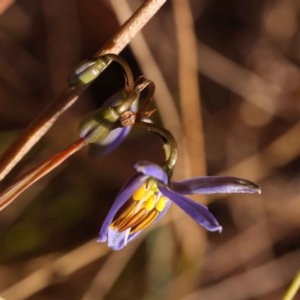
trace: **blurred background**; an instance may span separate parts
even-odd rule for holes
[[[132,67],[135,77],[143,74],[153,80],[157,87],[155,106],[159,109],[152,119],[173,132],[179,143],[180,157],[173,179],[204,175],[229,175],[245,178],[261,185],[262,195],[218,195],[192,198],[207,204],[223,228],[222,234],[205,232],[174,205],[167,216],[121,251],[113,252],[106,245],[95,243],[99,229],[120,188],[134,171],[133,166],[138,160],[144,159],[159,163],[164,157],[159,139],[153,134],[134,128],[121,146],[104,158],[90,159],[86,148],[80,151],[17,198],[14,203],[0,213],[0,294],[5,300],[28,299],[113,299],[248,300],[252,299],[269,300],[280,299],[300,267],[300,84],[300,2],[296,0],[169,0],[143,30],[121,54]],[[72,68],[82,60],[93,56],[142,2],[138,0],[123,1],[93,0],[88,1],[36,0],[0,0],[0,154],[4,151],[10,144],[61,91]],[[105,100],[123,86],[123,70],[113,63],[84,93],[1,183],[2,189],[17,176],[70,145],[78,139],[77,126],[82,116],[101,105]]]

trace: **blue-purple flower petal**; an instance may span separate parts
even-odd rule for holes
[[[118,250],[122,249],[125,245],[125,239],[126,231],[119,233],[117,229],[113,230],[110,227],[108,230],[108,246],[113,250]],[[128,243],[132,240],[143,231],[139,231],[137,232],[129,235],[127,239],[127,243]]]
[[[159,189],[162,193],[183,210],[200,225],[209,231],[217,231],[221,232],[222,228],[217,221],[213,215],[209,212],[208,208],[199,203],[195,202],[164,187],[158,186]]]
[[[124,204],[132,195],[149,177],[140,173],[136,173],[130,178],[122,188],[118,195],[117,196],[115,201],[102,225],[99,235],[97,242],[104,242],[107,240],[108,234],[108,229],[115,215],[118,211]]]
[[[163,182],[166,186],[168,183],[168,177],[164,170],[158,165],[147,161],[138,161],[140,162],[136,163],[134,167],[135,167],[137,171],[154,178],[161,182]]]
[[[172,181],[169,187],[174,191],[180,194],[186,195],[187,194],[202,194],[225,193],[261,193],[260,187],[250,181],[234,177],[224,176],[204,176],[202,177],[192,178],[187,180],[181,181]]]
[[[123,141],[129,133],[131,129],[129,126],[127,127],[118,128],[110,132],[108,136],[102,141],[99,143],[93,143],[89,145],[89,156],[94,158],[98,158],[103,156],[109,153],[119,146]]]
[[[122,100],[125,100],[126,95],[124,91],[125,90],[120,90],[108,98],[100,107],[101,108],[106,108],[111,106],[115,106],[121,103]]]

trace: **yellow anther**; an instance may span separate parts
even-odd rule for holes
[[[146,189],[146,183],[145,183],[135,191],[133,195],[133,199],[137,201],[142,199],[144,196],[147,190]]]
[[[167,197],[164,196],[160,197],[160,198],[157,204],[156,205],[156,210],[160,212],[162,212],[166,205],[167,201]]]
[[[151,195],[144,204],[144,206],[147,210],[148,211],[152,210],[154,208],[155,204],[155,200],[156,196],[155,195]]]
[[[150,190],[148,190],[145,194],[143,198],[144,201],[147,201],[153,194],[154,196],[154,191]]]

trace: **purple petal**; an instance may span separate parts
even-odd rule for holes
[[[108,229],[115,215],[118,211],[123,205],[132,195],[149,177],[144,175],[140,173],[136,173],[130,178],[122,188],[118,195],[117,195],[116,199],[111,208],[106,218],[103,223],[99,234],[98,241],[99,242],[104,242],[107,240],[108,234]]]
[[[205,228],[209,231],[217,231],[221,232],[222,231],[222,227],[220,226],[218,222],[215,218],[209,211],[206,207],[201,204],[191,200],[168,189],[161,186],[158,186],[159,190],[167,197],[173,202],[177,205],[183,210],[199,224]]]
[[[99,143],[94,143],[89,145],[89,156],[94,158],[98,158],[103,156],[109,153],[119,146],[123,141],[129,133],[131,129],[131,127],[121,127],[123,128],[118,128],[110,132],[108,136],[103,140]]]
[[[112,106],[114,106],[121,103],[122,100],[125,100],[126,95],[124,91],[125,90],[120,90],[108,98],[100,107],[101,108],[106,108]]]
[[[261,191],[260,187],[250,181],[243,179],[233,177],[211,176],[205,176],[203,177],[199,177],[177,182],[173,181],[170,184],[170,188],[174,191],[180,194],[202,194],[225,193],[260,193]]]
[[[134,167],[135,167],[137,171],[154,178],[162,182],[166,185],[168,184],[168,177],[164,170],[158,165],[147,161],[141,161],[137,163],[136,163]]]
[[[112,230],[110,227],[108,230],[108,246],[113,250],[118,250],[122,249],[125,245],[125,239],[126,231],[124,231],[121,233],[120,234],[116,228],[116,230]],[[132,240],[143,231],[139,231],[135,233],[128,236],[127,243],[128,243]]]

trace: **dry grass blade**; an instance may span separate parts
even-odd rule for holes
[[[174,0],[172,1],[176,27],[176,31],[178,50],[178,71],[179,81],[180,101],[186,144],[187,148],[184,154],[185,168],[185,178],[198,176],[206,174],[206,169],[201,109],[201,103],[197,67],[197,41],[194,28],[194,23],[189,0]],[[206,233],[192,220],[187,217],[184,223],[175,223],[175,227],[184,251],[190,261],[201,260],[205,252],[199,249],[205,249],[206,237]],[[195,282],[189,280],[189,282],[174,289],[170,290],[171,298],[176,295],[182,295],[191,291],[194,287]],[[205,204],[206,200],[204,196],[196,195],[192,198]]]
[[[261,236],[261,231],[265,232],[267,224],[264,220],[254,225],[220,247],[207,256],[203,266],[201,261],[199,261],[190,268],[178,276],[164,288],[170,291],[176,290],[180,287],[184,286],[187,282],[193,282],[198,285],[200,280],[199,268],[203,267],[203,271],[206,276],[201,278],[201,282],[205,285],[226,275],[240,267],[242,263],[245,263],[250,260],[270,246],[270,236]],[[271,240],[275,242],[283,238],[287,231],[282,231]],[[250,240],[255,237],[258,243],[249,245],[248,241],[252,241]],[[241,260],[241,253],[243,253],[243,260]],[[257,239],[258,235],[261,239]]]
[[[224,276],[237,268],[241,265],[242,261],[236,258],[240,256],[240,251],[244,251],[243,263],[247,262],[263,251],[270,247],[270,237],[273,244],[283,239],[286,235],[291,230],[291,225],[299,227],[299,222],[296,222],[299,209],[299,198],[295,197],[286,208],[283,212],[281,208],[274,208],[273,212],[274,216],[258,222],[216,250],[208,256],[207,262],[205,268],[210,274],[214,274],[213,278],[209,276],[203,282]],[[239,177],[248,177],[255,181],[260,180],[272,173],[274,169],[285,165],[298,156],[300,149],[300,143],[298,138],[300,130],[300,123],[297,123],[290,129],[267,147],[260,153],[246,159],[240,163],[218,174],[223,175],[229,174]],[[175,279],[169,286],[170,290],[198,276],[199,274],[197,268],[192,268]],[[262,237],[261,233],[266,231],[267,224],[272,222],[273,217],[276,220],[281,219],[290,226],[274,232],[271,237],[267,235]],[[249,247],[248,241],[252,241],[255,240],[257,241]],[[285,147],[292,143],[294,147]],[[270,159],[273,157],[278,157],[281,159]],[[295,220],[292,225],[290,220]],[[261,240],[256,240],[259,235]],[[237,248],[238,245],[243,248]]]
[[[261,296],[276,289],[280,288],[287,284],[293,277],[293,276],[298,269],[298,264],[300,257],[300,251],[295,251],[280,258],[250,270],[240,275],[233,276],[217,284],[207,287],[184,298],[182,300],[206,299],[215,300],[219,299],[226,300],[242,300],[251,299],[255,297]]]
[[[6,9],[7,9],[16,1],[14,0],[2,0],[0,3],[0,14],[4,13]]]
[[[24,175],[0,194],[0,211],[9,205],[12,201],[33,184],[48,173],[59,165],[73,154],[75,153],[87,144],[84,139],[81,139],[63,151],[53,156],[30,171]]]
[[[5,298],[17,300],[23,300],[37,293],[43,289],[68,276],[91,263],[106,255],[111,250],[104,244],[98,244],[94,239],[60,257],[51,264],[32,273],[23,279],[1,293]],[[146,231],[141,234],[140,238],[136,241],[137,245],[143,240],[148,232],[165,225],[177,219],[169,215]],[[113,276],[110,280],[111,286],[122,270],[122,268],[115,269],[115,272],[110,274]],[[134,254],[135,246],[133,244],[133,251],[128,250],[128,260]],[[126,265],[126,258],[124,262]],[[120,258],[121,261],[124,258]]]
[[[178,72],[179,78],[180,102],[185,135],[187,146],[187,150],[185,162],[187,170],[186,177],[193,177],[206,174],[204,146],[204,141],[202,124],[201,105],[197,66],[197,42],[193,26],[193,19],[189,2],[188,0],[172,0],[176,26],[176,30],[178,50],[178,60],[179,68]]]
[[[267,221],[261,221],[241,233],[211,253],[207,258],[205,265],[205,270],[207,277],[202,281],[209,282],[225,276],[235,270],[243,264],[245,264],[264,251],[268,250],[272,244],[283,239],[285,236],[291,229],[291,228],[277,232],[271,237],[267,234],[268,225],[270,220]],[[249,243],[254,237],[257,241],[257,243]]]
[[[88,291],[84,294],[83,300],[97,300],[104,299],[105,295],[110,291],[113,285],[131,258],[142,241],[142,239],[140,238],[133,242],[127,247],[121,251],[113,252],[111,254],[104,263],[96,276],[91,284],[91,286]]]
[[[300,129],[300,121],[294,125],[287,131],[281,136],[274,141],[259,153],[252,156],[244,160],[232,167],[218,174],[221,176],[227,174],[234,176],[241,177],[245,177],[250,179],[254,181],[257,181],[267,176],[272,173],[275,169],[283,166],[291,162],[294,158],[298,157],[300,150],[300,141],[299,137]],[[286,147],[286,145],[291,145],[290,147]]]
[[[47,43],[48,47],[47,52],[47,59],[49,82],[54,95],[57,95],[65,85],[65,74],[68,74],[78,62],[80,59],[81,44],[80,39],[80,29],[78,17],[79,16],[77,2],[66,2],[54,1],[48,2],[46,1],[41,3],[47,32]],[[66,57],[64,53],[70,54]],[[60,18],[62,14],[65,18]],[[64,52],[60,50],[64,48]],[[59,64],[55,63],[59,60]]]
[[[49,174],[44,180],[39,182],[36,184],[34,189],[30,189],[23,197],[20,201],[16,202],[15,202],[6,209],[5,210],[1,212],[1,221],[0,232],[3,232],[9,228],[20,216],[31,202],[39,196],[39,194],[43,192],[45,188],[57,173],[55,174]],[[61,172],[62,168],[58,173]]]
[[[94,239],[54,261],[52,264],[36,271],[6,290],[1,293],[5,298],[19,300],[25,299],[31,296],[62,278],[66,277],[77,270],[102,257],[108,253],[109,249],[104,245],[100,246]]]
[[[285,93],[278,86],[273,85],[254,73],[244,68],[200,42],[198,42],[198,51],[199,59],[198,64],[199,72],[211,79],[224,86],[233,92],[259,107],[273,116],[273,114],[286,118],[280,111],[275,113],[276,104],[280,105],[279,99]]]

